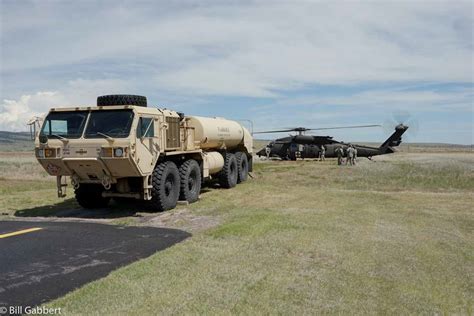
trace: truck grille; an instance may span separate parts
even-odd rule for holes
[[[180,147],[180,136],[179,125],[180,119],[176,117],[167,117],[166,120],[168,127],[166,134],[166,147],[169,148],[176,148]]]

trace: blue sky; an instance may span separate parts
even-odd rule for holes
[[[469,1],[408,1],[404,2],[374,1],[369,2],[341,1],[237,1],[233,2],[209,1],[23,1],[1,0],[1,57],[0,130],[26,130],[25,123],[29,117],[46,112],[49,107],[94,104],[96,95],[118,93],[146,95],[151,105],[179,110],[191,115],[221,116],[233,119],[252,119],[256,130],[296,126],[323,127],[336,125],[378,123],[388,125],[401,116],[419,127],[417,131],[409,130],[407,140],[415,142],[473,143],[473,3]],[[382,141],[389,132],[389,128],[336,131],[325,133],[347,141]]]

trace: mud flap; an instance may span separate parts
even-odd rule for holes
[[[66,194],[67,180],[65,176],[57,176],[57,194],[59,198],[63,198],[66,197]],[[64,181],[62,181],[63,179],[64,177]]]

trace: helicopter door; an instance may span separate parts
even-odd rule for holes
[[[159,148],[158,139],[155,132],[155,121],[153,117],[140,116],[139,119],[136,132],[136,152],[135,159],[140,170],[144,173],[150,173],[153,171],[156,160],[158,157]]]
[[[296,160],[296,153],[298,150],[299,145],[295,143],[291,143],[290,147],[289,148],[289,158],[292,160]]]
[[[310,145],[307,151],[308,153],[307,152],[308,157],[313,158],[317,158],[319,154],[320,150],[320,148],[318,146],[314,145]]]

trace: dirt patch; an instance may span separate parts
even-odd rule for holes
[[[193,233],[206,230],[216,226],[220,223],[220,218],[213,216],[194,215],[189,209],[181,209],[179,210],[166,212],[156,215],[142,214],[138,221],[139,225],[157,227],[175,228],[187,231]]]

